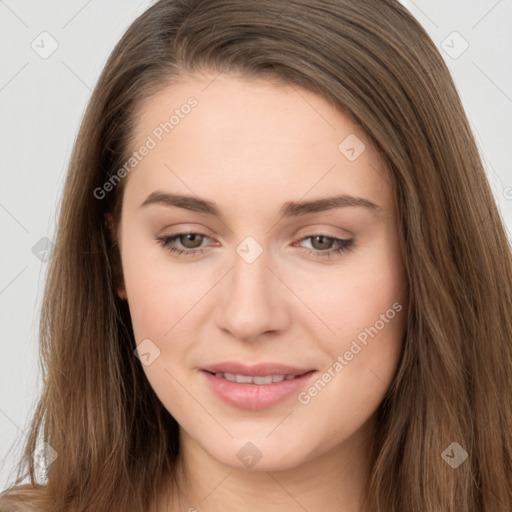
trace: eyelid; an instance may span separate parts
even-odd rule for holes
[[[213,233],[210,229],[201,224],[189,223],[176,223],[174,224],[165,225],[160,231],[163,233],[161,236],[174,236],[180,234],[192,233],[197,234],[203,234],[206,236],[212,237],[207,233]],[[171,231],[170,234],[166,232]]]
[[[293,235],[294,239],[296,237],[301,239],[305,238],[309,236],[320,235],[332,238],[343,239],[350,239],[354,237],[354,233],[344,229],[332,227],[328,228],[317,227],[319,224],[313,224],[308,226],[302,227],[296,231]],[[338,233],[330,232],[334,229],[338,229]]]

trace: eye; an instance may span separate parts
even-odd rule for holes
[[[209,238],[206,234],[194,232],[189,232],[187,233],[179,233],[175,235],[169,236],[158,237],[157,240],[161,245],[172,253],[189,255],[198,254],[204,252],[202,248],[200,247],[205,238]],[[170,245],[179,240],[184,249]]]
[[[308,240],[310,240],[311,246],[314,250],[306,250],[305,253],[309,255],[313,255],[316,257],[330,257],[334,254],[339,254],[350,250],[353,243],[353,239],[341,239],[320,234],[315,234],[303,238],[301,242]]]
[[[156,237],[157,242],[172,253],[186,256],[200,254],[204,252],[202,244],[205,240],[210,238],[205,233],[191,232],[184,232],[169,236]],[[320,234],[315,234],[303,238],[300,242],[311,240],[311,245],[313,250],[306,248],[305,254],[310,255],[314,255],[314,257],[330,257],[334,254],[339,254],[349,250],[353,244],[353,239],[341,239]],[[177,247],[173,244],[179,242],[183,248]]]

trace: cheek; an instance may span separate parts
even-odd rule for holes
[[[325,355],[319,377],[297,397],[304,414],[316,419],[319,438],[324,440],[319,451],[329,449],[341,439],[348,438],[375,413],[392,384],[400,358],[406,322],[406,306],[403,291],[393,280],[383,278],[381,282],[372,281],[364,284],[360,281],[352,284],[347,282],[348,289],[358,293],[366,300],[353,301],[344,292],[330,296],[336,306],[326,311],[332,324],[336,326],[335,335],[326,334],[315,339]],[[296,419],[305,417],[298,413]]]
[[[208,289],[208,275],[203,279],[197,278],[197,274],[191,270],[183,271],[176,266],[171,264],[164,249],[158,247],[156,242],[148,241],[141,242],[127,235],[123,249],[123,273],[135,338],[137,342],[145,338],[154,339],[157,343],[164,342],[190,320],[188,314],[192,307]]]
[[[297,273],[292,270],[286,275],[286,281],[292,284],[294,290],[311,312],[317,316],[308,315],[306,308],[296,309],[297,319],[316,331],[311,333],[322,344],[325,351],[333,355],[347,350],[352,339],[376,324],[379,331],[386,332],[390,338],[399,338],[403,327],[402,315],[397,315],[398,311],[406,308],[407,290],[404,268],[397,240],[383,234],[373,244],[343,257],[338,265],[319,267],[314,274],[305,270]]]
[[[194,417],[201,417],[201,411],[192,411],[190,397],[181,384],[187,380],[186,370],[188,358],[193,355],[191,347],[194,333],[190,326],[195,324],[194,316],[198,305],[193,307],[205,292],[207,283],[191,278],[192,272],[176,272],[176,266],[169,265],[164,251],[160,249],[156,250],[152,243],[143,243],[127,235],[124,242],[123,272],[134,336],[136,345],[145,346],[151,355],[151,364],[143,364],[142,368],[152,388],[166,409],[174,412],[187,410]],[[187,424],[187,418],[178,414],[175,418],[182,424]]]
[[[310,280],[301,292],[307,298],[311,310],[319,312],[323,325],[316,322],[311,334],[325,355],[323,369],[328,373],[304,400],[312,399],[318,406],[333,401],[339,403],[342,411],[359,410],[363,416],[377,407],[391,384],[399,361],[406,324],[407,294],[407,284],[398,241],[384,235],[363,257],[355,254],[345,260],[346,264],[342,265],[326,279]]]

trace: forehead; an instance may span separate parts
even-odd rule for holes
[[[271,199],[296,200],[305,196],[325,196],[333,191],[356,195],[374,196],[382,205],[389,201],[390,192],[382,163],[364,134],[349,119],[320,96],[294,85],[249,80],[223,74],[218,76],[183,78],[161,90],[140,105],[134,140],[130,153],[152,140],[152,148],[129,176],[132,192],[141,195],[166,188],[206,196],[215,195],[219,201],[238,201],[248,206],[256,202],[269,204]]]

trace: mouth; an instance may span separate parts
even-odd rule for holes
[[[305,372],[300,374],[273,375],[259,376],[217,372],[216,373],[210,372],[206,372],[219,378],[222,378],[231,382],[235,382],[241,384],[270,385],[269,384],[281,382],[285,380],[291,380],[301,376],[309,372]]]
[[[252,367],[233,362],[229,362],[204,368],[199,372],[205,379],[209,389],[225,403],[240,409],[253,410],[267,409],[296,396],[305,385],[317,374],[317,370],[292,367],[273,364],[261,364]]]

